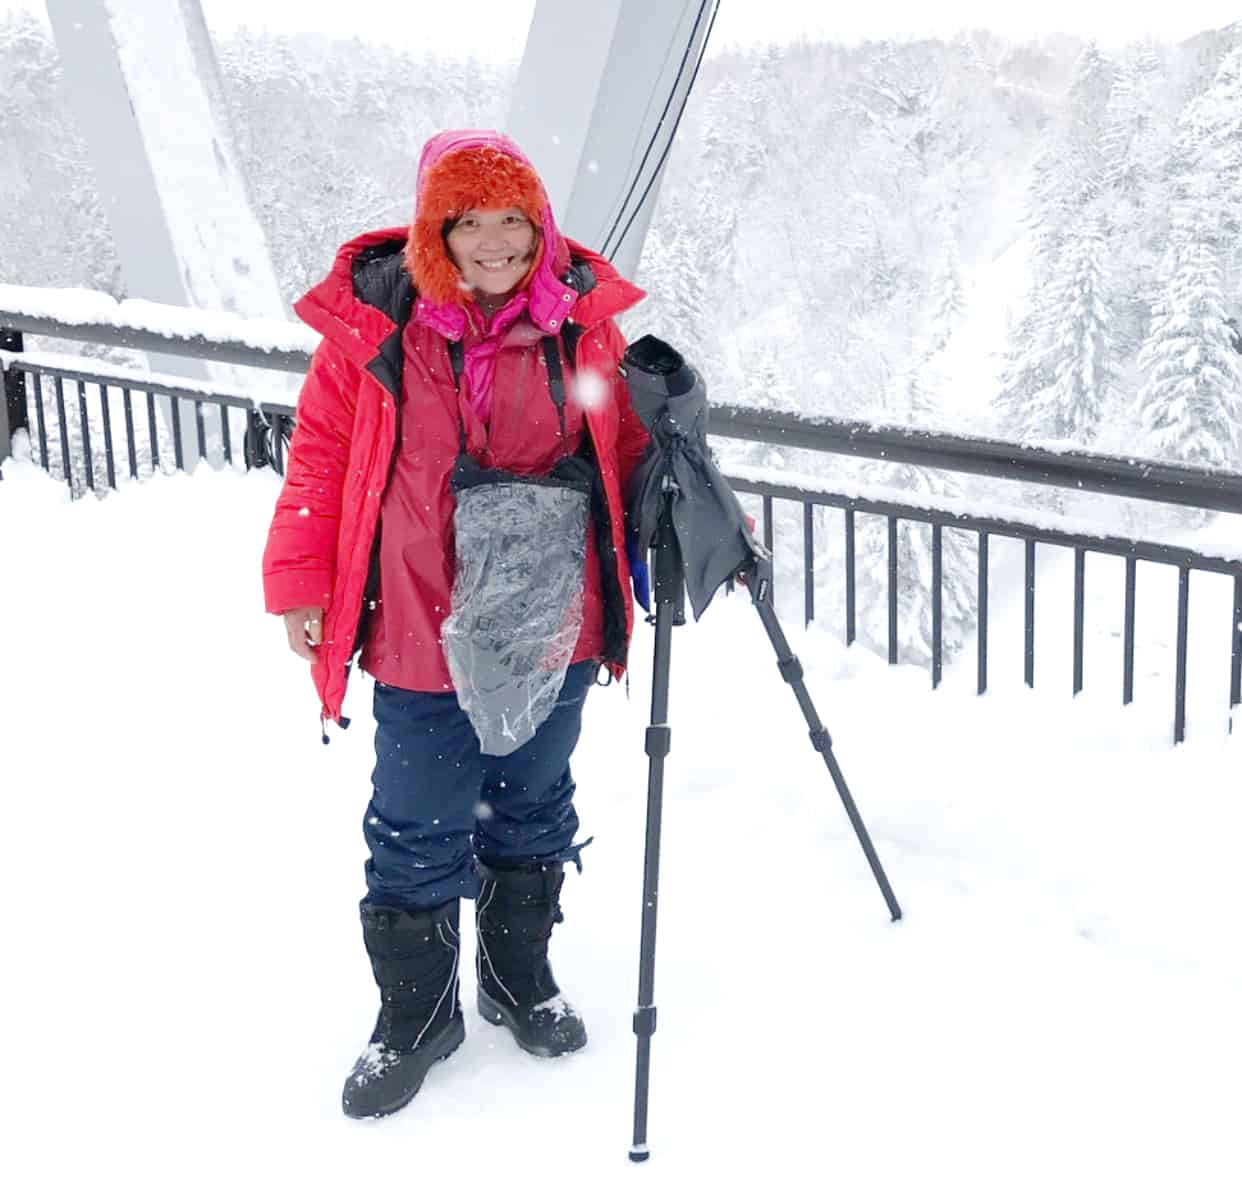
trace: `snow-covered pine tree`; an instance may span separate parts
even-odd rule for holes
[[[1055,382],[1055,374],[1051,362],[1049,312],[1039,294],[1039,288],[1032,287],[1030,302],[1010,331],[999,387],[991,405],[1001,433],[1012,438],[1022,438],[1028,435],[1027,420],[1030,409],[1037,397]],[[1032,269],[1038,267],[1038,256],[1032,259]]]
[[[1068,232],[1064,240],[1063,256],[1056,280],[1048,291],[1048,310],[1051,333],[1041,357],[1052,382],[1033,394],[1022,423],[1022,437],[1059,439],[1089,445],[1095,438],[1116,385],[1116,366],[1113,356],[1104,259],[1108,248],[1103,219],[1099,214]]]
[[[683,202],[675,197],[665,204],[662,215],[653,225],[645,244],[638,275],[648,295],[625,319],[624,328],[630,338],[635,339],[647,333],[658,335],[676,348],[707,376],[711,394],[714,363],[705,322],[704,277],[693,227]]]
[[[753,200],[766,171],[773,128],[773,115],[781,112],[780,91],[783,67],[783,52],[773,44],[766,48],[740,90],[741,108],[736,128],[737,146],[736,151],[737,179],[744,201]]]
[[[741,291],[734,275],[739,225],[747,185],[754,185],[760,163],[760,148],[752,132],[740,88],[731,77],[726,77],[705,96],[696,145],[689,140],[695,156],[692,168],[679,185],[676,170],[665,183],[664,192],[645,244],[638,276],[649,297],[626,317],[624,328],[631,337],[652,331],[680,349],[704,373],[712,396],[721,396],[726,370],[720,337],[730,331],[739,313]]]
[[[1146,149],[1149,138],[1161,121],[1157,103],[1157,91],[1164,79],[1164,63],[1157,46],[1151,40],[1137,43],[1119,62],[1114,82],[1106,105],[1104,124],[1100,145],[1104,164],[1102,181],[1110,190],[1125,197],[1129,204],[1134,205],[1143,192],[1156,164]]]
[[[1069,229],[1082,209],[1090,203],[1100,191],[1105,175],[1103,144],[1107,107],[1114,75],[1114,67],[1100,52],[1095,42],[1089,42],[1079,56],[1060,116],[1050,128],[1034,167],[1031,195],[1031,203],[1050,250],[1059,246],[1059,235]]]
[[[930,327],[924,360],[942,351],[947,344],[965,309],[965,296],[962,279],[955,218],[950,211],[942,215],[943,242],[939,263],[933,278],[931,293],[932,309]]]
[[[1178,186],[1178,195],[1192,200],[1199,208],[1200,228],[1216,247],[1226,279],[1232,286],[1242,265],[1242,46],[1224,58],[1210,87],[1188,105],[1180,124],[1182,152],[1178,156],[1187,166]]]
[[[1104,186],[1109,214],[1109,255],[1118,264],[1111,267],[1114,349],[1120,367],[1130,365],[1149,329],[1151,306],[1158,297],[1161,258],[1168,235],[1170,198],[1170,163],[1177,114],[1165,53],[1153,42],[1145,41],[1133,46],[1119,64],[1118,73],[1108,105],[1102,145],[1104,160]]]
[[[1036,157],[1024,220],[1032,243],[1026,306],[1010,331],[998,392],[993,402],[993,410],[1003,433],[1011,437],[1022,437],[1027,433],[1026,420],[1031,404],[1039,393],[1050,386],[1055,378],[1049,358],[1052,313],[1045,295],[1055,269],[1062,241],[1063,219],[1053,184],[1057,156],[1055,142],[1047,142]]]
[[[1058,435],[1075,416],[1054,410],[1060,401],[1056,389],[1069,396],[1072,387],[1065,384],[1073,372],[1081,373],[1085,358],[1075,355],[1074,347],[1093,347],[1100,338],[1068,329],[1067,296],[1092,280],[1102,262],[1102,250],[1083,226],[1090,225],[1103,232],[1093,209],[1103,189],[1106,163],[1101,144],[1114,69],[1091,42],[1080,54],[1061,118],[1050,128],[1034,164],[1026,217],[1032,239],[1031,268],[1026,309],[1012,331],[994,409],[1003,432],[1011,437],[1028,438]],[[1089,304],[1094,319],[1107,324],[1107,310],[1093,298]],[[1111,361],[1102,362],[1110,373]]]
[[[1175,146],[1174,213],[1163,267],[1164,291],[1155,308],[1150,334],[1138,358],[1145,375],[1137,400],[1143,449],[1167,458],[1220,466],[1242,466],[1242,357],[1235,351],[1228,320],[1236,311],[1230,293],[1236,298],[1242,261],[1242,51],[1238,47],[1223,59],[1210,86],[1188,104],[1179,122]]]
[[[777,60],[767,53],[739,85],[727,78],[707,96],[698,148],[697,164],[690,182],[688,213],[693,212],[692,232],[702,287],[711,297],[711,317],[717,334],[732,332],[739,321],[748,319],[754,310],[744,305],[750,286],[739,277],[740,230],[743,222],[761,223],[764,217],[755,200],[766,165],[769,131],[764,122],[770,106]]]
[[[1214,186],[1201,176],[1197,182],[1187,183],[1188,195],[1175,220],[1167,261],[1167,294],[1155,309],[1151,333],[1139,357],[1146,377],[1136,403],[1146,451],[1166,459],[1223,467],[1242,466],[1242,357],[1234,350],[1222,287],[1222,270],[1215,238]]]

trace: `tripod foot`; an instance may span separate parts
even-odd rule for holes
[[[649,1159],[650,1154],[646,1145],[635,1145],[629,1152],[629,1159],[633,1162],[643,1162]]]

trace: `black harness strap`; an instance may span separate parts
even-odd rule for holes
[[[549,378],[549,391],[558,414],[563,455],[568,456],[565,410],[566,393],[560,356],[556,338],[544,335],[541,340]]]
[[[464,350],[461,340],[448,340],[447,345],[455,387],[460,395],[461,379],[464,370]],[[459,445],[461,454],[465,454],[467,450],[467,440],[463,418],[459,412],[457,416],[457,423],[459,435]]]
[[[566,421],[565,417],[566,389],[559,350],[555,336],[542,336],[541,343],[548,372],[550,397],[557,409],[563,455],[568,455]],[[459,392],[464,371],[464,349],[461,340],[447,340],[446,344],[455,385]],[[582,332],[580,327],[567,321],[562,331],[571,370],[575,368],[575,349]],[[459,439],[462,453],[467,450],[467,441],[464,423],[459,413],[458,418]]]
[[[565,320],[561,334],[564,341],[566,354],[571,370],[576,370],[576,347],[585,330],[582,326],[570,320]]]
[[[455,384],[460,386],[460,380],[464,370],[464,352],[461,340],[448,340],[447,345],[450,358],[450,362]]]

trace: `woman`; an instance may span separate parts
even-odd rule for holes
[[[370,854],[360,918],[382,1004],[373,1034],[344,1085],[343,1110],[353,1117],[387,1115],[412,1099],[431,1064],[453,1052],[465,1036],[457,983],[460,898],[476,898],[478,1003],[485,1020],[509,1027],[521,1047],[542,1057],[572,1052],[587,1041],[581,1018],[559,992],[546,956],[567,860],[577,860],[574,784],[569,767],[587,691],[601,669],[622,673],[632,624],[620,491],[648,441],[616,368],[626,345],[612,318],[643,297],[601,257],[560,236],[541,180],[516,146],[495,131],[439,133],[421,153],[413,226],[366,234],[341,248],[329,277],[296,304],[298,315],[323,335],[301,393],[284,488],[277,503],[264,558],[266,609],[283,616],[291,649],[311,662],[325,720],[338,721],[353,656],[375,678],[376,762],[364,830]],[[596,475],[573,601],[553,608],[563,652],[533,662],[547,699],[523,732],[491,746],[489,703],[474,656],[496,640],[494,612],[470,614],[472,590],[459,577],[473,559],[478,516],[467,528],[459,515],[468,498],[458,478],[466,467],[517,478],[506,487],[561,489],[553,479],[521,484],[523,477],[550,477],[584,456]],[[521,639],[527,612],[547,608],[538,585],[500,638],[502,653],[485,671],[493,680],[516,667],[506,642]],[[537,568],[552,540],[519,519],[518,550]]]

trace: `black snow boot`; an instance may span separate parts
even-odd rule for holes
[[[537,1056],[553,1057],[581,1049],[588,1037],[581,1018],[560,993],[546,955],[552,928],[562,917],[558,902],[565,867],[559,862],[505,868],[478,863],[481,882],[476,904],[478,995],[479,1012],[490,1024],[508,1026],[520,1047]]]
[[[381,994],[381,1009],[368,1045],[355,1064],[345,1084],[342,1099],[343,1113],[356,1119],[390,1114],[408,1103],[418,1091],[430,1066],[457,1050],[464,1038],[464,1024],[458,1000],[459,900],[454,899],[433,910],[409,911],[362,902],[360,908],[365,944]]]

